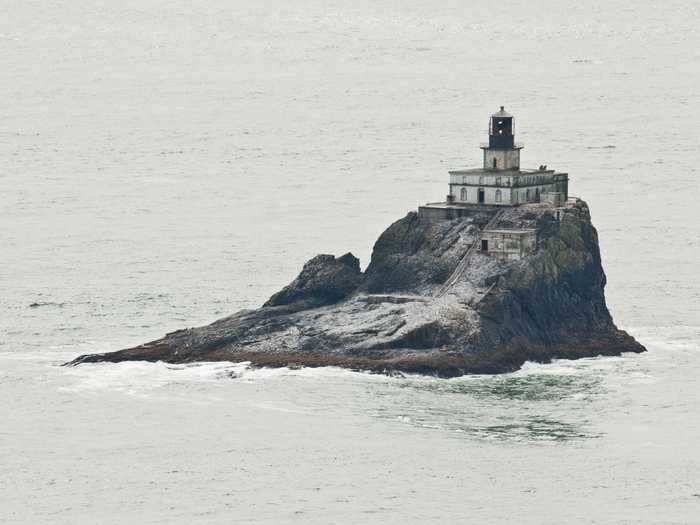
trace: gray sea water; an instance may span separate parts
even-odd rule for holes
[[[0,34],[0,523],[55,523],[700,523],[700,300],[699,261],[700,5],[692,0],[580,2],[562,1],[446,2],[379,0],[373,2],[173,0],[37,2],[4,2]],[[648,354],[532,365],[510,375],[442,380],[418,377],[398,379],[339,370],[247,370],[244,365],[97,364],[65,369],[58,365],[82,353],[119,349],[257,305],[295,276],[304,261],[318,253],[355,253],[366,266],[374,240],[386,226],[420,204],[445,196],[448,166],[478,165],[489,114],[502,104],[516,116],[517,139],[525,142],[523,166],[547,165],[571,173],[571,193],[588,200],[598,230],[608,283],[607,299],[615,320],[649,348]]]

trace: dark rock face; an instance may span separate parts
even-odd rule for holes
[[[346,297],[358,288],[363,279],[359,259],[348,253],[336,259],[333,255],[318,255],[307,262],[298,277],[290,284],[272,296],[262,307],[286,305],[301,302],[304,307],[314,307],[334,303]]]
[[[495,210],[476,208],[465,217],[441,222],[429,222],[413,212],[390,226],[376,242],[368,269],[362,274],[358,260],[350,254],[337,258],[322,254],[308,261],[297,278],[258,309],[239,312],[206,326],[174,332],[156,341],[117,352],[80,356],[71,363],[135,360],[164,361],[176,363],[214,360],[247,361],[260,366],[337,366],[381,372],[394,370],[452,377],[468,373],[498,373],[516,370],[527,360],[546,362],[554,358],[572,358],[645,351],[644,347],[614,325],[604,299],[605,276],[601,264],[597,235],[584,201],[568,204],[557,221],[548,205],[533,205],[510,208],[494,219]],[[500,228],[531,228],[537,231],[537,251],[517,261],[502,261],[469,249],[492,217]],[[443,293],[440,289],[466,254],[466,271]]]
[[[364,288],[368,293],[407,292],[419,292],[424,291],[431,286],[442,284],[449,276],[480,230],[494,213],[476,210],[473,215],[458,220],[433,223],[421,219],[416,212],[410,212],[406,217],[394,223],[381,234],[374,247],[371,261],[365,273],[366,280]]]

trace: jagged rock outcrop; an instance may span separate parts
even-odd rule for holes
[[[547,361],[553,358],[571,358],[645,351],[643,347],[625,332],[616,328],[606,306],[604,295],[605,277],[601,264],[597,235],[585,203],[579,200],[562,210],[558,221],[553,209],[543,204],[510,208],[495,217],[496,210],[477,206],[465,218],[432,222],[413,212],[390,226],[376,242],[368,269],[362,274],[358,260],[350,254],[337,258],[322,254],[308,261],[297,278],[258,309],[239,312],[207,326],[177,331],[150,343],[117,352],[79,356],[71,364],[102,361],[159,360],[176,363],[213,360],[248,361],[255,365],[279,366],[296,365],[316,366],[331,365],[374,371],[401,371],[450,376],[472,373],[501,373],[515,370],[528,360]],[[516,261],[502,261],[470,249],[487,223],[496,219],[500,228],[531,228],[537,231],[537,249],[531,254]],[[442,287],[463,258],[464,273],[458,272],[445,291]]]
[[[468,247],[493,214],[492,212],[475,209],[473,214],[460,220],[433,222],[422,220],[416,212],[411,212],[401,220],[395,222],[381,234],[374,247],[371,261],[365,273],[365,281],[363,289],[370,293],[407,292],[419,293],[429,291],[431,286],[440,285],[447,279]]]
[[[290,284],[272,296],[262,307],[286,305],[298,303],[299,308],[311,308],[334,303],[348,296],[359,287],[363,279],[359,259],[348,253],[336,259],[333,255],[320,254],[313,258],[306,263],[298,277]]]

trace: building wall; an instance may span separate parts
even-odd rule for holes
[[[536,247],[536,232],[525,230],[514,230],[510,232],[498,231],[486,231],[482,233],[481,240],[488,240],[488,255],[495,257],[502,260],[517,260],[533,252]]]
[[[524,187],[503,187],[475,186],[455,184],[450,184],[450,193],[453,197],[455,203],[478,203],[478,192],[481,187],[484,191],[484,204],[497,205],[508,205],[541,202],[544,202],[544,194],[554,191],[556,185],[552,184]],[[500,191],[500,200],[497,198]]]
[[[495,205],[511,205],[511,188],[505,187],[487,187],[481,187],[484,191],[484,204]],[[476,186],[456,185],[450,185],[450,194],[453,196],[455,203],[478,203],[478,192],[480,187]]]
[[[472,174],[450,173],[450,184],[456,184],[486,185],[495,186],[511,186],[513,177],[507,173],[503,173],[498,171],[494,171],[485,175],[484,171],[479,174]]]
[[[533,186],[549,184],[554,184],[560,175],[554,172],[532,173],[522,173],[518,176],[513,178],[513,186]]]
[[[511,169],[520,167],[520,149],[506,150],[500,150],[484,149],[484,169],[493,169],[493,160],[496,159],[497,164],[496,169]]]
[[[455,171],[450,173],[449,193],[453,198],[455,203],[465,203],[478,204],[478,189],[483,188],[485,197],[484,204],[497,205],[511,205],[540,202],[546,202],[544,194],[551,192],[562,193],[565,201],[568,197],[568,175],[552,172],[554,171],[528,173],[503,171],[499,170],[489,171],[477,170],[473,173]],[[497,199],[497,192],[500,192],[500,200]],[[467,191],[465,196],[462,190]]]
[[[555,187],[554,191],[557,192],[562,193],[564,197],[564,200],[568,199],[568,175],[563,174],[555,176]]]
[[[566,198],[565,198],[563,193],[554,191],[550,191],[545,193],[543,197],[543,201],[551,205],[556,206],[562,206],[566,202]]]
[[[456,171],[450,173],[450,184],[459,184],[484,185],[515,187],[524,186],[530,186],[560,183],[566,184],[567,175],[550,172],[534,173],[524,174],[521,172],[497,171],[486,171],[477,170],[477,173],[467,173]]]
[[[531,202],[540,202],[544,201],[543,194],[554,191],[555,185],[553,184],[544,184],[542,185],[513,188],[512,191],[512,204],[521,204]]]
[[[418,212],[421,219],[431,222],[436,222],[444,220],[451,220],[465,216],[469,216],[472,212],[466,209],[442,207],[433,207],[429,205],[424,206],[420,206]]]

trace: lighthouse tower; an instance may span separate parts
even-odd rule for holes
[[[520,151],[524,146],[514,143],[514,137],[513,116],[505,111],[502,105],[499,111],[491,116],[489,128],[489,140],[488,144],[482,144],[484,163],[484,169],[489,170],[518,170],[520,167]]]
[[[431,220],[453,219],[471,214],[470,208],[477,206],[505,207],[537,204],[561,207],[568,200],[568,174],[549,169],[544,164],[535,169],[520,169],[520,150],[524,147],[514,142],[513,116],[506,112],[502,105],[499,111],[490,117],[489,134],[489,143],[481,145],[484,160],[483,167],[453,169],[449,171],[449,190],[445,202],[427,204],[419,208],[420,213]]]

